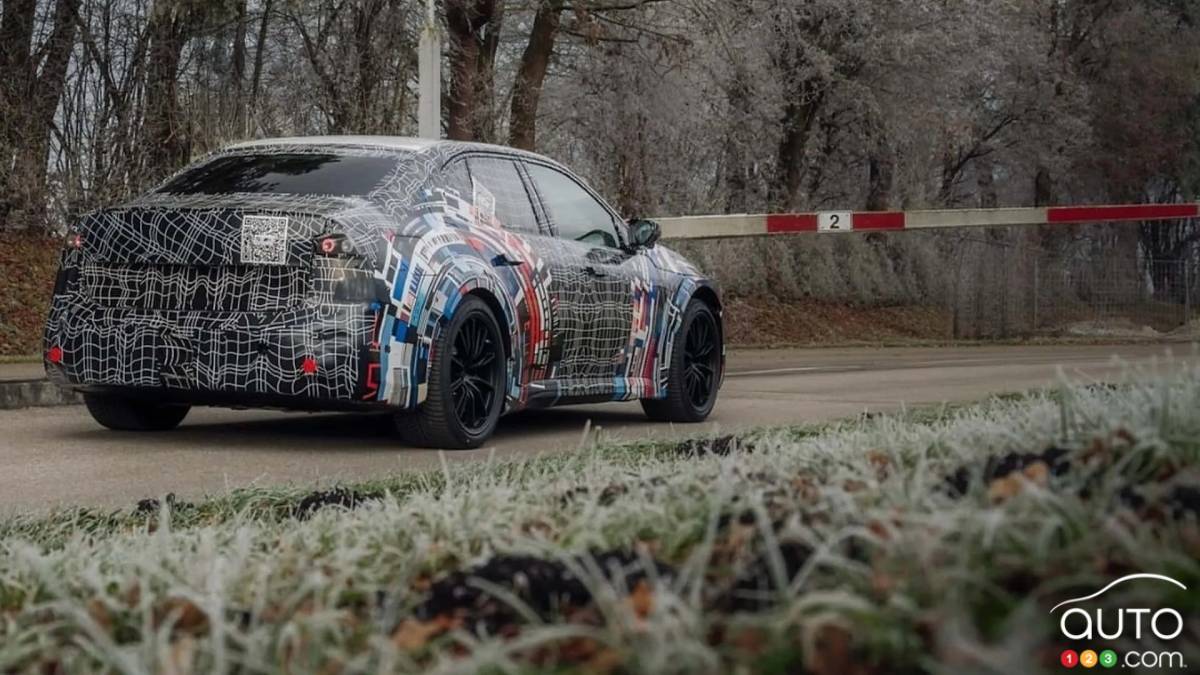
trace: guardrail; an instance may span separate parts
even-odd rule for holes
[[[1105,222],[1182,220],[1200,217],[1200,203],[1187,204],[1082,206],[1035,208],[1013,208],[871,212],[839,211],[787,214],[747,214],[664,218],[659,220],[664,239],[697,239],[785,234],[810,232],[831,233],[912,230],[969,227],[1096,223]]]

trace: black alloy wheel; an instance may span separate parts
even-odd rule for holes
[[[710,399],[715,393],[720,364],[720,358],[716,322],[711,312],[703,312],[696,315],[685,338],[685,346],[683,358],[684,380],[688,401],[696,411],[704,411]]]
[[[502,374],[496,367],[501,362],[497,355],[497,336],[481,315],[470,316],[459,328],[455,336],[451,356],[451,395],[457,419],[469,433],[478,434],[488,425]]]
[[[704,302],[693,298],[687,307],[672,346],[667,385],[667,396],[663,399],[642,399],[641,404],[648,417],[655,420],[682,423],[692,423],[704,421],[714,409],[721,382],[723,363],[723,336],[717,314]]]
[[[467,296],[459,305],[448,323],[436,338],[431,350],[426,397],[416,410],[396,415],[396,428],[402,439],[413,446],[446,449],[466,449],[478,447],[490,437],[496,427],[505,399],[507,371],[506,356],[499,325],[486,302],[478,296]]]

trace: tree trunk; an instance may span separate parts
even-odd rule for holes
[[[1049,169],[1045,166],[1039,165],[1037,168],[1034,183],[1034,205],[1038,207],[1052,206],[1055,202],[1053,177]]]
[[[523,53],[513,89],[511,108],[509,146],[534,151],[536,143],[536,119],[543,85],[559,28],[563,6],[562,0],[543,0],[537,11],[528,43]]]
[[[998,208],[998,196],[995,184],[995,162],[990,156],[984,155],[976,160],[977,184],[979,195],[979,207],[989,209]]]
[[[494,11],[488,23],[481,28],[482,35],[475,73],[476,91],[476,105],[473,115],[476,139],[482,142],[491,143],[499,142],[496,135],[495,76],[495,67],[505,8],[504,1],[496,1]]]
[[[886,211],[891,207],[895,170],[895,152],[881,132],[876,132],[873,147],[868,158],[868,191],[864,208],[868,211]]]
[[[66,74],[75,37],[77,24],[74,18],[77,0],[57,0],[52,21],[52,30],[42,50],[42,60],[33,82],[33,88],[25,103],[28,116],[22,138],[18,139],[16,160],[13,175],[19,181],[12,187],[15,194],[13,206],[20,219],[36,226],[46,226],[46,190],[51,128],[66,82]]]
[[[350,131],[357,133],[372,133],[371,109],[375,98],[374,92],[378,81],[373,41],[373,28],[383,4],[377,0],[371,0],[362,5],[356,6],[353,12],[354,38],[354,50],[357,74],[354,85],[354,107],[351,119],[348,124]]]
[[[235,7],[235,25],[230,77],[234,90],[239,99],[244,86],[246,63],[247,8],[247,0],[237,0]]]
[[[33,71],[31,50],[36,9],[36,0],[5,0],[0,18],[0,228],[7,226],[7,217],[13,206],[14,174],[14,164],[20,156],[20,141],[29,118],[26,97]]]
[[[156,0],[148,23],[149,45],[146,92],[145,130],[148,150],[145,156],[143,181],[157,180],[184,163],[189,158],[191,146],[177,95],[177,79],[183,48],[190,35],[193,22],[193,12],[190,6],[170,0]]]
[[[783,121],[783,135],[778,146],[776,170],[772,188],[771,202],[774,208],[790,211],[800,209],[800,195],[805,169],[804,163],[808,142],[822,103],[823,96],[818,92],[815,83],[805,81],[792,95],[786,107]]]
[[[251,86],[251,95],[252,105],[256,106],[259,94],[261,79],[265,56],[265,51],[270,17],[272,10],[273,0],[265,0],[258,30],[253,72]]]
[[[247,13],[247,0],[235,0],[234,9],[234,23],[232,53],[231,58],[229,76],[230,83],[233,94],[232,103],[233,112],[232,116],[233,128],[238,135],[244,134],[247,108],[245,93],[247,58],[247,38],[249,19]]]
[[[503,10],[503,0],[446,0],[445,12],[450,48],[450,83],[446,105],[448,117],[448,137],[453,140],[479,140],[481,136],[479,102],[481,89],[485,89],[491,76],[490,72],[481,72],[481,68],[493,64],[499,33],[499,25],[491,26]],[[484,34],[489,27],[496,29]]]

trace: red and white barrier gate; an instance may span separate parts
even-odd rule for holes
[[[710,238],[812,232],[892,231],[941,228],[1090,223],[1109,222],[1180,220],[1200,217],[1200,204],[1087,206],[1036,208],[1016,208],[890,212],[830,212],[791,214],[698,216],[658,219],[665,239]]]

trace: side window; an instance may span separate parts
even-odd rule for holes
[[[514,162],[503,157],[469,157],[470,187],[463,196],[482,212],[492,211],[496,218],[505,229],[532,234],[539,234],[537,220],[530,197]]]
[[[554,228],[560,238],[581,241],[592,245],[619,248],[620,243],[612,215],[600,202],[568,175],[544,165],[528,164],[528,169]]]
[[[447,189],[456,191],[461,198],[470,199],[472,195],[472,185],[465,158],[460,158],[455,160],[443,169],[441,178],[442,186]]]

